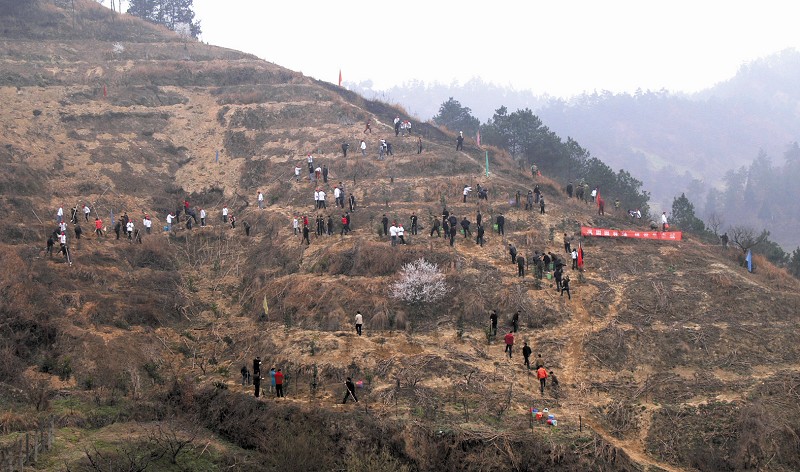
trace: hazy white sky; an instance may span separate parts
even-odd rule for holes
[[[196,14],[201,23],[204,42],[252,53],[264,59],[316,78],[336,83],[340,68],[345,81],[359,82],[372,79],[375,89],[383,89],[415,79],[447,83],[480,77],[485,81],[554,96],[567,96],[597,89],[634,92],[636,88],[694,92],[731,78],[742,64],[790,47],[800,48],[800,2],[789,0],[738,1],[694,0],[649,1],[645,0],[556,0],[430,1],[302,0],[194,0]]]

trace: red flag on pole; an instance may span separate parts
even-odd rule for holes
[[[342,82],[342,73],[340,68],[339,75],[339,80],[338,84],[341,88]]]
[[[577,264],[579,269],[582,269],[584,264],[583,255],[582,245],[583,244],[579,243],[578,255]]]

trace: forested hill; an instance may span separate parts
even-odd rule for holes
[[[615,94],[600,91],[563,100],[485,84],[477,78],[463,85],[427,84],[416,82],[379,93],[354,85],[362,93],[402,105],[427,120],[440,111],[431,104],[441,104],[453,97],[483,123],[487,122],[502,105],[511,110],[530,108],[548,128],[564,139],[572,137],[592,154],[615,169],[624,168],[643,181],[643,188],[650,192],[653,207],[669,210],[674,198],[684,192],[696,206],[698,216],[707,219],[714,209],[706,207],[707,191],[714,187],[723,192],[727,189],[726,173],[748,166],[759,156],[770,158],[775,166],[783,164],[785,154],[800,137],[800,70],[800,52],[792,49],[745,65],[729,80],[697,94],[684,95],[663,91],[640,91],[634,94]],[[771,231],[774,239],[790,250],[800,244],[794,228],[799,216],[790,211],[784,219],[753,219],[749,213],[732,212],[722,215],[728,224],[752,223]]]

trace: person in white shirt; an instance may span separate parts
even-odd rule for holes
[[[315,189],[314,194],[315,210],[320,208],[320,204],[319,199],[320,201],[319,194],[320,193],[319,189]]]
[[[133,233],[134,229],[134,225],[133,220],[129,220],[127,224],[126,225],[126,232],[129,240],[132,240]]]
[[[335,206],[338,205],[343,197],[341,190],[337,185],[334,189],[335,205]]]
[[[200,211],[201,228],[205,226],[205,221],[207,214],[205,210],[201,208]]]
[[[63,207],[60,206],[57,211],[57,223],[62,223],[63,219],[64,212],[63,211]]]
[[[294,170],[295,175],[295,179],[298,183],[300,180],[300,176],[301,168],[299,164],[296,164]]]
[[[591,195],[592,201],[595,202],[597,195],[597,187],[596,187],[592,190]]]
[[[398,229],[396,225],[396,221],[390,226],[389,231],[389,233],[391,242],[391,246],[396,246],[397,243]]]
[[[362,156],[366,156],[366,144],[364,140],[361,140],[360,147],[360,148],[362,152]]]
[[[228,210],[227,205],[225,205],[222,210],[222,212],[223,222],[226,223],[228,222]]]
[[[297,217],[294,217],[293,222],[293,229],[294,235],[297,235],[299,230],[299,221]]]
[[[171,231],[171,229],[174,217],[172,213],[169,213],[166,218],[167,228],[167,232]]]
[[[357,313],[355,317],[355,321],[356,331],[359,337],[362,335],[362,331],[363,319],[362,315],[359,310]]]
[[[151,234],[151,230],[152,222],[149,216],[150,215],[145,215],[144,219],[143,220],[143,225],[145,228],[146,234]]]
[[[463,203],[466,203],[467,197],[471,191],[472,190],[470,186],[465,185],[463,191]]]
[[[86,205],[84,203],[83,208],[83,210],[85,218],[85,221],[89,222],[90,208]]]
[[[578,250],[573,248],[571,255],[572,261],[572,269],[578,269]]]
[[[67,228],[67,225],[65,221],[61,221],[59,224],[59,228],[61,232],[65,232]]]
[[[319,208],[324,209],[326,209],[326,194],[324,190],[320,190],[319,193]]]
[[[397,236],[400,241],[401,244],[406,244],[405,240],[404,239],[404,229],[402,224],[399,224],[397,228]]]
[[[263,204],[264,198],[262,192],[258,191],[257,197],[258,205],[259,209],[263,209]]]
[[[667,230],[666,229],[668,228],[668,222],[666,212],[662,212],[661,220],[662,226],[662,232]]]

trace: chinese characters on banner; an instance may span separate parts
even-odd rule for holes
[[[581,236],[614,237],[658,240],[675,241],[680,241],[682,238],[682,232],[678,231],[667,232],[655,231],[625,230],[616,230],[597,228],[585,227],[581,227]]]

